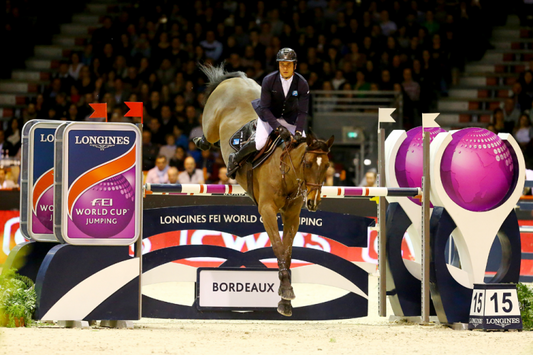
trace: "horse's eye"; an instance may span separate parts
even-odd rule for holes
[[[305,165],[306,168],[311,168],[312,167],[312,163],[308,162],[306,162]]]

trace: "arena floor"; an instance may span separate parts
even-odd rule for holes
[[[457,331],[435,324],[424,326],[419,325],[390,323],[387,318],[380,318],[377,314],[377,277],[370,276],[370,308],[368,317],[353,320],[313,322],[233,321],[190,321],[146,319],[134,322],[134,329],[111,329],[96,327],[89,329],[65,329],[50,325],[40,325],[30,328],[1,328],[0,333],[0,354],[92,354],[104,352],[115,354],[275,354],[279,353],[298,354],[316,353],[321,354],[404,354],[408,353],[431,354],[533,354],[533,338],[531,332],[503,332]],[[296,285],[295,291],[301,305],[317,300],[317,294],[325,298],[335,296],[334,291],[305,285]],[[146,293],[164,298],[176,293],[177,284],[170,287],[146,289]]]

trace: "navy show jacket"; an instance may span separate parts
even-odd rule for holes
[[[283,89],[279,70],[266,76],[262,82],[261,98],[253,101],[252,104],[256,112],[261,120],[267,122],[275,129],[281,124],[276,119],[281,118],[285,119],[288,123],[296,126],[296,131],[303,131],[307,118],[309,103],[309,86],[305,78],[298,73],[294,73],[291,85],[286,98]]]

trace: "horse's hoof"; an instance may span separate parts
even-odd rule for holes
[[[289,317],[292,316],[292,306],[289,300],[281,300],[278,304],[277,310],[281,315]]]
[[[295,299],[295,295],[292,286],[286,287],[280,286],[278,290],[279,297],[280,295],[283,300],[293,300]]]

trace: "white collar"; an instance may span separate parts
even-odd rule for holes
[[[285,79],[280,75],[281,81],[283,92],[284,92],[284,96],[287,97],[289,91],[293,80],[294,75],[287,79]]]
[[[281,76],[281,72],[280,74],[280,79],[286,82],[292,82],[292,80],[294,76],[294,73],[290,78],[286,79]]]

